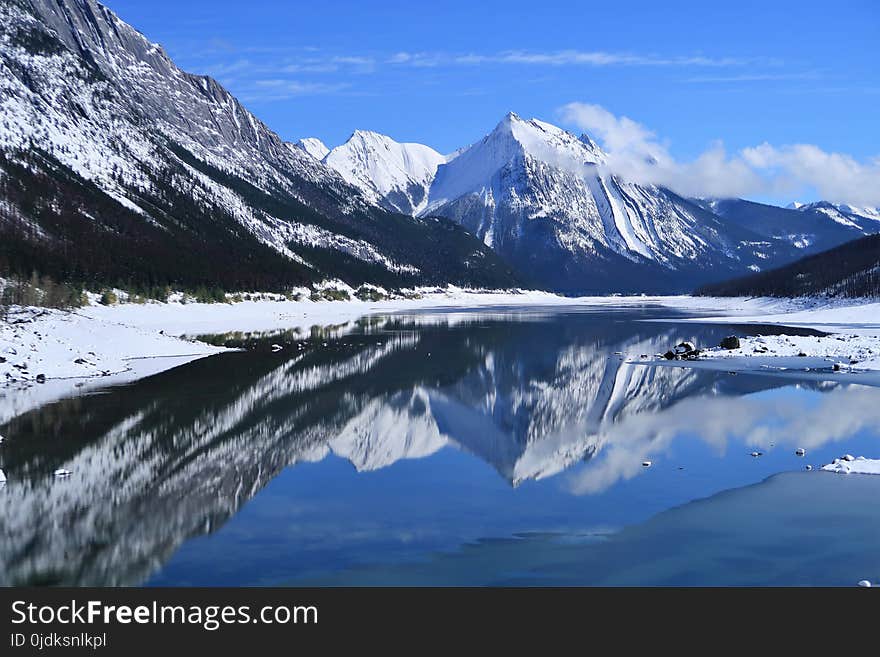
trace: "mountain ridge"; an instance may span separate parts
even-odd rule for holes
[[[608,170],[606,153],[587,135],[579,136],[546,122],[509,113],[484,138],[447,156],[419,143],[400,143],[378,133],[357,129],[345,143],[332,149],[313,137],[286,143],[213,78],[182,72],[161,48],[94,0],[11,0],[0,8],[0,109],[0,272],[26,278],[32,271],[93,286],[114,285],[150,290],[166,286],[282,289],[336,277],[354,285],[367,282],[393,287],[450,283],[488,287],[534,286],[565,293],[682,292],[702,284],[772,267],[880,227],[880,211],[822,203],[782,211],[777,231],[752,218],[754,208],[743,206],[720,213],[720,203],[685,198],[668,189],[625,180]],[[811,230],[785,228],[803,220]]]
[[[427,201],[421,207],[396,208],[417,216],[443,216],[459,223],[521,271],[529,271],[540,285],[562,292],[653,291],[687,291],[697,284],[728,278],[794,261],[799,257],[880,229],[880,223],[868,211],[857,217],[850,207],[824,203],[802,204],[790,210],[738,199],[687,199],[664,187],[631,183],[608,171],[608,156],[587,133],[579,136],[539,119],[525,119],[509,111],[488,135],[439,162],[432,180],[424,175],[419,182],[419,194],[427,187]],[[378,204],[394,202],[382,195],[371,180],[387,176],[380,158],[373,158],[367,168],[350,159],[348,178]],[[383,134],[384,144],[403,146]]]
[[[362,130],[356,130],[345,143],[330,150],[320,161],[340,174],[346,181],[359,189],[373,202],[390,211],[419,216],[427,204],[429,187],[438,166],[447,160],[444,156],[427,146],[414,143],[400,143],[381,133]]]
[[[831,298],[880,298],[880,234],[873,234],[856,239],[822,252],[810,255],[784,266],[752,275],[698,288],[694,293],[706,296],[766,296],[789,297],[820,296]]]
[[[334,171],[300,149],[290,147],[212,78],[182,72],[161,48],[95,0],[17,0],[0,6],[0,105],[3,111],[0,138],[3,190],[0,217],[0,266],[5,272],[27,277],[33,271],[94,286],[112,284],[137,287],[214,285],[275,289],[332,278],[394,286],[453,283],[507,288],[520,282],[509,266],[454,224],[433,219],[416,221],[379,209]]]

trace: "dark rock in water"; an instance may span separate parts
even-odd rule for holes
[[[678,360],[683,359],[692,360],[696,360],[700,353],[700,350],[695,348],[694,344],[686,341],[679,344],[665,354],[664,357],[671,360],[674,359]]]
[[[808,355],[804,352],[799,352],[798,355],[798,357],[805,357]]]
[[[841,367],[839,363],[834,363],[833,367],[833,371],[840,371]]]
[[[36,382],[39,383],[45,383],[47,377],[43,374],[38,374],[36,377]]]
[[[720,341],[720,347],[728,350],[737,349],[741,346],[739,338],[736,336],[727,336]]]

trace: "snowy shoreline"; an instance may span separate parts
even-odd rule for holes
[[[822,336],[787,335],[763,335],[758,331],[752,334],[738,335],[740,346],[734,349],[726,349],[713,345],[703,349],[697,362],[719,361],[745,371],[761,368],[778,370],[829,369],[835,372],[859,373],[864,372],[880,373],[880,302],[872,299],[860,302],[851,300],[740,298],[726,299],[706,298],[716,302],[729,303],[723,314],[716,316],[683,318],[675,321],[690,322],[774,326],[817,330],[827,334]]]
[[[821,467],[822,471],[840,474],[859,474],[880,475],[880,459],[869,459],[862,456],[856,457],[848,454],[832,460],[834,461]]]
[[[209,304],[172,302],[127,303],[109,306],[95,304],[71,311],[36,308],[14,308],[7,321],[0,321],[0,423],[52,401],[105,386],[131,382],[227,350],[193,339],[198,336],[236,331],[250,332],[292,330],[306,332],[312,327],[345,324],[373,314],[427,309],[480,308],[526,306],[565,306],[584,305],[587,301],[533,291],[477,292],[450,287],[444,291],[416,290],[419,298],[400,298],[377,301],[345,300],[341,301],[277,300],[278,295],[263,295],[261,300]],[[593,305],[614,299],[609,297],[591,300]]]
[[[565,297],[538,291],[477,292],[451,287],[443,291],[421,290],[419,297],[369,301],[266,300],[208,304],[169,302],[109,306],[91,305],[71,312],[31,308],[15,310],[0,328],[0,422],[43,403],[100,386],[128,382],[227,350],[192,339],[196,336],[236,331],[309,330],[312,326],[344,324],[372,314],[425,310],[482,309],[520,307],[547,308],[654,306],[714,315],[691,318],[671,318],[667,321],[722,322],[740,324],[781,324],[826,330],[830,326],[847,330],[849,337],[829,336],[820,339],[788,336],[744,337],[739,351],[708,350],[699,363],[715,360],[759,368],[768,354],[754,354],[756,346],[766,347],[782,363],[810,349],[810,354],[852,367],[880,370],[880,302],[831,307],[797,300],[693,297],[687,296],[643,296]]]

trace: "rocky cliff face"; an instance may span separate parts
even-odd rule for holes
[[[164,283],[280,286],[332,277],[397,284],[458,281],[502,286],[514,282],[509,269],[465,232],[436,220],[412,223],[375,207],[354,187],[302,149],[291,148],[212,78],[182,72],[162,49],[94,0],[15,0],[0,7],[0,148],[2,177],[0,227],[7,239],[0,257],[15,269],[114,282],[130,279],[151,284]],[[116,269],[101,259],[106,253],[125,259]],[[90,252],[90,243],[100,241],[101,252]],[[132,237],[123,245],[122,232]]]

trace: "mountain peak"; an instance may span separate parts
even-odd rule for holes
[[[509,133],[536,121],[535,119],[526,120],[511,110],[500,120],[493,131],[493,133]]]
[[[516,122],[522,122],[524,121],[519,115],[512,111],[508,111],[505,115],[501,120],[498,125],[498,127],[507,126]]]
[[[416,143],[399,143],[387,135],[365,130],[355,130],[345,143],[331,150],[324,159],[325,163],[340,174],[346,181],[362,190],[370,199],[393,211],[408,214],[417,214],[427,201],[427,190],[439,165],[445,161],[445,157],[427,146]]]
[[[375,131],[355,129],[347,141],[357,140],[366,141],[394,141],[389,137],[381,133]]]
[[[588,173],[599,163],[603,162],[605,155],[594,143],[585,143],[566,130],[535,118],[526,120],[513,112],[508,112],[493,130],[481,140],[447,160],[447,164],[440,168],[431,191],[430,208],[435,208],[469,193],[482,193],[490,188],[496,175],[514,163],[526,160],[543,163],[579,176]]]
[[[564,160],[570,160],[580,163],[596,163],[604,160],[605,154],[597,144],[587,135],[583,135],[579,138],[564,129],[536,118],[524,119],[513,112],[508,112],[486,139],[506,140],[512,138],[514,144],[507,143],[517,152],[523,152],[543,161],[560,163],[560,152]]]
[[[319,139],[309,137],[311,138],[303,138],[292,144],[293,147],[305,152],[317,160],[322,160],[331,150]]]

